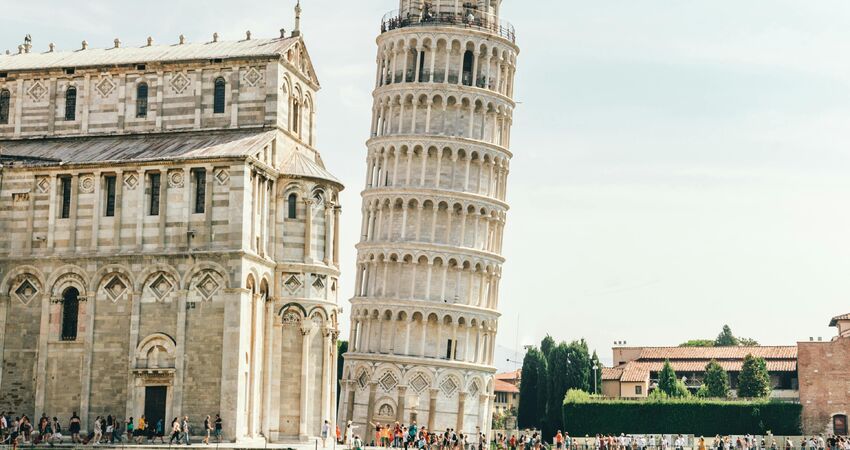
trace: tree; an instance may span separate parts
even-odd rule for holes
[[[771,392],[771,387],[770,378],[766,366],[766,361],[762,358],[755,358],[752,354],[748,354],[745,358],[743,364],[738,380],[738,397],[747,398],[763,398],[769,396]]]
[[[661,371],[659,372],[658,389],[660,390],[670,397],[676,396],[677,389],[676,386],[677,380],[676,375],[668,358],[664,364]]]
[[[694,339],[685,342],[679,345],[679,347],[715,347],[715,341],[708,339]]]
[[[340,384],[342,379],[343,374],[344,358],[345,353],[347,353],[349,344],[348,341],[343,340],[339,340],[337,343],[337,397],[337,404],[339,404],[340,396],[342,392],[342,389]]]
[[[557,345],[554,340],[551,336],[547,334],[545,338],[541,342],[540,350],[545,358],[547,359],[547,363],[550,362],[550,353],[552,349]]]
[[[715,340],[714,344],[719,347],[730,346],[739,346],[739,341],[733,334],[730,327],[728,325],[724,325],[721,332]]]
[[[569,346],[562,342],[550,350],[547,368],[549,379],[549,391],[547,399],[546,412],[546,419],[541,429],[544,436],[554,435],[558,429],[563,429],[562,410],[562,404],[566,393],[570,387],[570,379],[571,365],[570,356],[571,350]]]
[[[726,398],[729,393],[729,377],[727,373],[719,364],[716,360],[712,360],[706,367],[704,382],[705,391],[702,396],[714,398]]]
[[[535,347],[528,350],[523,360],[522,373],[522,381],[520,385],[520,393],[518,413],[517,415],[518,425],[521,428],[536,428],[540,423],[541,413],[546,411],[540,409],[540,402],[541,398],[545,399],[547,378],[546,375],[546,362],[541,352]]]
[[[754,339],[748,338],[743,338],[739,337],[738,339],[741,346],[760,346],[759,342]]]

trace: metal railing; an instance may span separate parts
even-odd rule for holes
[[[516,33],[513,25],[506,21],[500,20],[495,15],[471,8],[465,8],[464,13],[452,12],[436,12],[426,9],[421,12],[415,11],[403,12],[399,10],[395,10],[388,13],[383,17],[381,25],[381,33],[403,28],[419,26],[455,26],[486,31],[516,43]]]

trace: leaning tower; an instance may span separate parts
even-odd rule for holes
[[[500,0],[400,0],[400,9],[387,14],[380,25],[371,135],[368,144],[366,187],[362,194],[362,234],[358,249],[356,292],[352,300],[350,345],[345,361],[338,415],[342,422],[353,421],[355,432],[371,442],[375,423],[414,422],[435,431],[450,428],[469,433],[489,432],[493,396],[494,350],[498,319],[498,297],[503,259],[501,255],[503,232],[508,205],[504,202],[509,164],[515,66],[518,51],[513,26],[500,20]]]

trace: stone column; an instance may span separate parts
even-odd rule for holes
[[[322,394],[321,413],[320,417],[322,421],[327,420],[330,422],[330,385],[335,383],[333,380],[336,375],[331,375],[330,371],[332,363],[331,358],[333,352],[331,348],[332,335],[332,330],[326,327],[322,330],[323,336],[323,343],[322,372],[322,385],[321,390]]]
[[[306,318],[300,330],[302,337],[301,379],[299,421],[299,439],[306,440],[308,436],[307,423],[309,415],[309,363],[310,337],[312,330],[312,325]]]
[[[345,413],[343,421],[346,425],[348,420],[353,420],[353,412],[355,404],[356,384],[355,380],[345,380],[344,385],[345,383],[347,396]]]
[[[458,408],[456,424],[455,430],[459,433],[464,430],[464,417],[465,405],[467,394],[466,392],[459,392]]]
[[[365,419],[366,427],[366,433],[363,437],[364,441],[368,442],[369,437],[374,436],[375,429],[372,424],[374,412],[375,402],[375,397],[377,386],[377,381],[369,381],[369,394],[367,406],[367,411]]]
[[[429,414],[428,419],[428,431],[434,430],[436,415],[437,398],[439,394],[439,388],[431,388],[430,391]]]
[[[333,222],[334,217],[333,212],[336,206],[331,202],[327,202],[325,208],[325,242],[324,261],[325,265],[329,266],[331,265],[332,257],[336,250],[334,244],[333,230],[335,229]]]
[[[341,207],[337,205],[333,209],[334,224],[333,239],[333,264],[338,267],[339,265],[339,245],[340,227],[340,223]]]
[[[406,397],[407,385],[397,385],[397,403],[398,407],[396,420],[401,423],[404,423],[404,414],[406,407]]]

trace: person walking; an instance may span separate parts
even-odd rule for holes
[[[184,416],[181,427],[182,435],[185,445],[190,445],[190,439],[189,435],[190,429],[188,416]]]
[[[72,443],[81,443],[80,436],[81,422],[79,417],[76,411],[74,411],[71,418],[69,422],[69,432],[71,435]]]
[[[156,438],[159,438],[160,442],[160,443],[165,444],[164,439],[164,418],[160,417],[157,421],[156,425],[155,426],[155,434]]]
[[[101,426],[102,424],[102,420],[100,416],[97,416],[95,420],[93,429],[94,433],[94,436],[92,440],[93,445],[99,445],[102,437],[102,430]]]
[[[216,414],[215,425],[214,433],[218,443],[222,443],[222,432],[223,434],[222,425],[222,420],[220,416],[220,414]]]
[[[176,416],[171,423],[171,434],[169,442],[169,445],[176,441],[179,445],[180,429],[181,429],[179,421]]]
[[[352,422],[353,421],[349,420],[346,425],[345,434],[345,441],[344,443],[348,445],[349,449],[353,448],[354,442],[353,427]]]
[[[134,419],[131,415],[126,423],[126,428],[127,440],[128,442],[132,442],[134,433]]]
[[[208,414],[205,418],[204,423],[204,434],[205,434],[204,438],[202,442],[206,445],[209,445],[209,441],[212,429],[211,418]]]
[[[321,428],[321,436],[323,444],[323,448],[327,448],[327,439],[329,435],[330,431],[330,425],[328,420],[324,420],[324,421]]]

